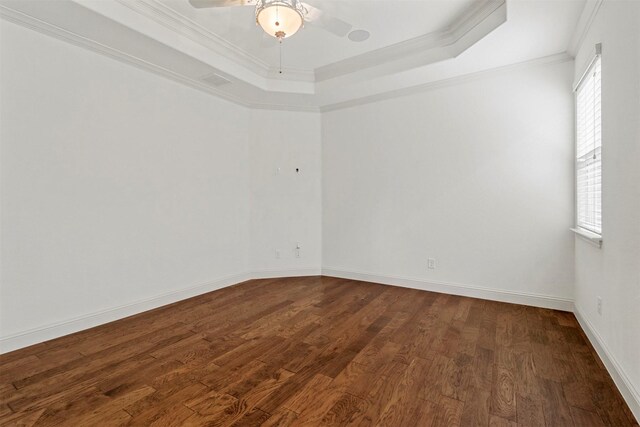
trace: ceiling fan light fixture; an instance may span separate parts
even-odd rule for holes
[[[298,31],[304,24],[304,9],[299,0],[258,0],[256,4],[256,21],[267,34],[280,40],[290,37]]]

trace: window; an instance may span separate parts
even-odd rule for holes
[[[598,54],[577,86],[576,94],[576,195],[577,227],[599,235],[602,233],[602,200],[601,187],[602,179],[601,156],[602,151],[601,128],[601,58]]]

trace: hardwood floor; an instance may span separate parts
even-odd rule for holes
[[[388,426],[603,426],[637,425],[602,364],[570,313],[332,278],[311,277],[252,281],[177,303],[116,322],[0,356],[0,425],[34,425],[107,426],[111,425],[170,426],[228,425],[245,426],[383,425]]]

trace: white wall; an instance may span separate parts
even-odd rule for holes
[[[248,110],[96,54],[3,21],[1,27],[2,144],[1,149],[1,200],[2,264],[0,336],[9,336],[221,279],[248,272],[248,247],[250,218],[248,124]],[[108,316],[81,325],[110,320]]]
[[[0,162],[1,232],[0,338],[120,307],[144,307],[131,304],[172,294],[184,296],[248,277],[250,270],[261,276],[328,272],[362,273],[372,278],[408,278],[420,286],[451,283],[450,292],[495,290],[489,295],[539,295],[539,301],[570,301],[574,295],[579,313],[616,364],[636,399],[640,381],[640,336],[637,331],[640,296],[640,162],[639,2],[605,2],[577,57],[575,71],[572,62],[516,69],[410,96],[323,114],[248,110],[4,21],[1,26],[0,106],[2,118]],[[582,71],[596,42],[603,42],[604,246],[601,250],[568,233],[573,221],[573,100],[570,89],[573,78]],[[602,317],[594,310],[597,295],[605,301]],[[428,257],[436,258],[436,270],[427,270]],[[94,324],[111,319],[97,316]],[[302,246],[298,259],[294,245]]]
[[[252,270],[257,276],[320,274],[321,256],[321,171],[320,114],[279,111],[253,110],[251,114],[250,148],[251,156],[251,240],[250,249]],[[295,249],[298,242],[301,248],[298,254]]]
[[[491,296],[531,293],[549,297],[550,306],[557,297],[567,303],[572,297],[573,271],[573,237],[569,230],[573,220],[573,100],[571,90],[573,62],[517,69],[414,95],[323,114],[323,268],[344,273],[364,273],[368,276],[415,279],[414,285],[430,287],[426,282],[474,286],[499,290]],[[436,258],[436,270],[427,270],[427,260]],[[446,287],[449,291],[462,292],[464,288]]]
[[[625,394],[624,381],[629,390],[625,397],[640,420],[640,279],[640,2],[624,1],[604,1],[576,57],[575,76],[577,80],[593,56],[595,43],[602,43],[602,125],[603,147],[603,245],[600,249],[576,236],[575,245],[575,261],[576,275],[575,298],[576,308],[587,329],[591,329],[622,377],[617,384]],[[602,316],[597,313],[597,296],[603,300]]]
[[[232,104],[2,20],[1,71],[2,107],[1,210],[2,256],[1,267],[0,341],[4,351],[101,323],[254,276],[320,274],[321,257],[321,149],[320,114],[253,110]]]

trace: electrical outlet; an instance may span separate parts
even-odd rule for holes
[[[296,243],[295,254],[296,258],[300,258],[301,247],[300,243]]]
[[[275,252],[275,257],[276,259],[280,259],[281,258],[281,254],[279,249],[276,249]]]
[[[429,258],[428,261],[428,269],[433,270],[436,268],[436,260],[432,258]]]
[[[597,299],[597,311],[599,315],[602,315],[602,298],[598,296]]]

